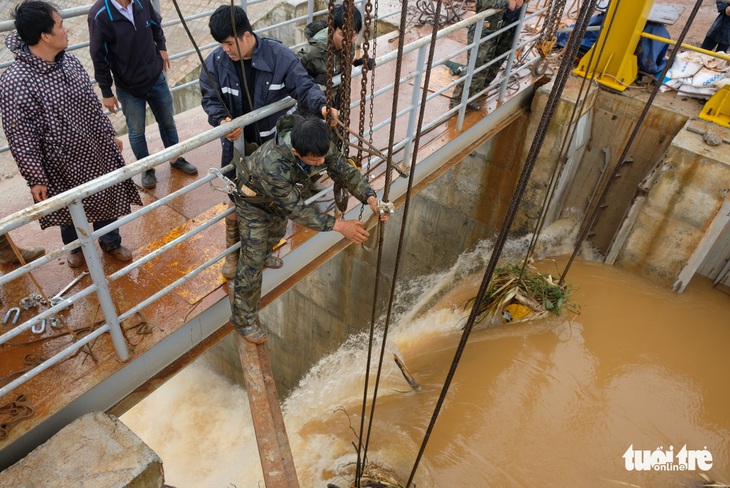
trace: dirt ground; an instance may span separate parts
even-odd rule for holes
[[[684,42],[692,45],[699,46],[702,42],[707,32],[718,14],[715,1],[711,0],[704,0],[692,24]],[[678,21],[673,25],[667,27],[672,39],[677,39],[688,20],[691,12],[698,0],[657,0],[654,4],[671,4],[684,6],[686,8]]]

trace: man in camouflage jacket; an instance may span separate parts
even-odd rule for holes
[[[524,2],[523,0],[476,0],[475,11],[479,13],[489,9],[502,9],[494,15],[485,18],[481,37],[484,38],[500,30],[505,25],[505,16],[509,12],[518,12]],[[497,54],[496,50],[500,44],[500,38],[514,35],[514,29],[483,42],[479,45],[474,69],[477,69],[504,52]],[[469,89],[469,97],[473,97],[475,93],[479,92],[487,88],[498,72],[501,63],[495,63],[473,75]],[[455,87],[450,104],[452,108],[461,103],[464,83],[462,82]],[[471,24],[468,31],[468,43],[471,44],[474,40],[475,24]],[[481,110],[481,106],[475,102],[470,102],[467,107],[473,110]]]
[[[353,220],[338,220],[334,216],[324,213],[316,205],[306,205],[304,195],[310,186],[310,175],[323,165],[331,179],[345,186],[360,202],[367,203],[377,214],[377,195],[359,171],[336,150],[331,142],[329,130],[324,121],[313,117],[305,118],[294,114],[279,118],[276,139],[268,141],[243,161],[238,160],[236,169],[240,196],[236,196],[236,207],[241,243],[241,247],[234,285],[234,299],[231,323],[249,341],[259,344],[266,342],[267,336],[257,323],[262,280],[262,271],[276,244],[284,237],[288,219],[319,232],[337,231],[352,242],[363,243],[369,235],[362,222]],[[243,185],[256,193],[256,197],[246,198]],[[380,220],[387,221],[387,212]]]
[[[310,45],[301,49],[297,54],[307,72],[317,84],[324,89],[327,81],[327,65],[329,41],[328,24],[325,18],[313,21],[305,27],[304,33]],[[341,74],[344,39],[343,28],[343,7],[341,4],[334,7],[333,22],[334,31],[332,39],[333,47],[333,77]],[[353,49],[351,56],[355,55],[355,42],[362,28],[362,16],[359,10],[353,9],[353,32],[352,41]],[[340,109],[339,85],[332,87],[332,107]],[[359,58],[353,61],[353,66],[361,66],[364,58]],[[374,67],[374,60],[370,59],[367,66],[371,71]],[[300,107],[300,113],[305,116],[305,111]]]

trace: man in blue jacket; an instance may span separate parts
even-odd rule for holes
[[[157,122],[163,144],[167,147],[177,144],[179,140],[173,114],[172,97],[167,83],[166,72],[170,65],[166,49],[166,42],[159,13],[155,11],[149,0],[97,0],[91,8],[87,18],[90,35],[90,52],[94,67],[94,74],[102,93],[104,107],[114,114],[122,106],[129,132],[130,145],[137,160],[148,156],[149,152],[145,136],[146,104],[150,106]],[[175,168],[189,175],[197,175],[197,168],[180,156],[169,163]],[[155,169],[149,169],[142,176],[142,186],[147,189],[155,188],[156,184]],[[116,85],[116,98],[112,89],[112,84]]]
[[[306,113],[326,115],[326,99],[320,88],[315,84],[293,52],[277,40],[257,36],[254,32],[246,13],[242,8],[225,5],[217,8],[209,20],[209,26],[212,37],[221,44],[204,61],[210,77],[202,69],[199,77],[203,108],[207,114],[209,123],[214,127],[290,96],[296,100]],[[221,166],[229,165],[233,157],[233,142],[242,135],[250,154],[257,146],[275,137],[277,120],[288,111],[283,110],[247,126],[242,130],[238,128],[221,139],[222,147]],[[226,242],[228,248],[240,240],[235,213],[226,218]],[[235,276],[238,255],[227,255],[222,274],[229,280]],[[279,267],[283,264],[278,258],[270,257],[266,267]],[[333,119],[337,117],[337,110],[329,109]],[[235,30],[232,21],[231,8],[235,18]],[[227,176],[232,179],[234,175],[232,171]],[[216,89],[224,102],[219,100]]]

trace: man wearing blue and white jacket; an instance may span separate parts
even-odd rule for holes
[[[137,160],[148,156],[149,152],[145,136],[145,124],[146,106],[150,106],[157,122],[163,144],[167,147],[177,144],[179,140],[173,114],[172,98],[167,82],[166,72],[170,65],[166,49],[166,42],[159,13],[155,11],[149,0],[97,0],[91,8],[87,18],[90,35],[90,52],[94,67],[94,74],[102,93],[104,107],[114,114],[121,106],[128,124],[130,145]],[[169,163],[175,168],[189,175],[197,174],[197,167],[180,157]],[[142,175],[142,187],[149,189],[156,187],[155,169],[149,169]],[[116,98],[112,89],[112,84],[116,85]]]
[[[245,11],[237,6],[224,5],[217,8],[209,20],[209,26],[212,37],[221,44],[204,61],[210,76],[202,69],[199,77],[203,108],[207,114],[209,123],[215,127],[231,120],[228,114],[235,118],[290,96],[308,113],[326,115],[326,99],[321,90],[308,74],[294,53],[277,40],[256,36]],[[247,154],[276,135],[276,121],[288,111],[283,110],[247,126],[243,129],[238,128],[221,138],[222,146],[221,166],[228,165],[234,156],[233,142],[243,135]],[[226,242],[228,248],[239,240],[235,213],[226,218]],[[238,256],[234,253],[227,256],[222,273],[228,279],[234,278]],[[281,262],[268,262],[268,267],[281,267]],[[329,109],[334,121],[338,114],[335,109]],[[232,20],[232,7],[235,20],[235,30]],[[226,175],[233,180],[234,173]],[[221,96],[223,105],[219,99],[216,89]]]

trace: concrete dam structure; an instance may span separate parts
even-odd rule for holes
[[[0,349],[6,360],[0,403],[30,414],[12,419],[0,443],[0,485],[43,486],[41,480],[52,473],[58,486],[74,486],[74,480],[109,474],[113,470],[69,455],[65,465],[47,465],[47,458],[62,445],[79,446],[94,435],[110,452],[120,450],[121,477],[107,486],[164,486],[162,462],[155,453],[105,414],[120,416],[200,357],[237,385],[245,382],[239,338],[228,322],[230,284],[219,275],[224,256],[235,251],[222,244],[227,201],[216,176],[206,170],[219,167],[219,141],[231,127],[210,128],[200,107],[175,115],[183,143],[163,150],[159,138],[150,140],[159,152],[137,162],[126,148],[127,166],[112,178],[138,180],[144,170],[157,166],[160,183],[155,190],[140,190],[145,206],[119,225],[134,249],[135,262],[127,267],[88,257],[90,276],[69,294],[69,302],[22,312],[17,327],[3,327]],[[466,252],[498,236],[548,105],[557,67],[542,76],[533,72],[539,56],[517,60],[513,53],[504,57],[507,70],[484,94],[484,110],[466,111],[466,98],[455,108],[448,107],[453,87],[470,74],[452,75],[443,63],[451,58],[463,61],[469,73],[466,28],[475,21],[468,19],[439,33],[434,66],[425,65],[430,31],[415,30],[402,39],[407,50],[398,54],[395,32],[384,35],[379,45],[376,92],[390,101],[397,57],[409,66],[398,100],[411,103],[391,120],[385,102],[371,108],[378,123],[367,128],[378,148],[389,148],[384,132],[395,124],[394,161],[406,176],[414,175],[406,226],[402,230],[408,178],[395,176],[389,189],[396,211],[384,229],[382,255],[378,255],[375,219],[352,198],[341,218],[366,220],[372,236],[364,246],[351,245],[333,233],[317,233],[290,223],[285,244],[277,251],[286,265],[265,272],[260,317],[268,332],[267,352],[278,398],[286,398],[317,363],[356,334],[367,333],[372,313],[381,326],[388,306],[388,290],[424,276],[447,271]],[[708,278],[722,293],[730,292],[730,129],[696,118],[702,105],[671,93],[660,94],[649,109],[622,161],[617,158],[627,146],[649,96],[649,89],[633,88],[622,94],[590,82],[584,93],[583,78],[571,74],[562,93],[509,232],[511,241],[528,240],[538,227],[560,230],[537,243],[536,255],[549,248],[571,249],[639,276],[663,288],[681,294],[695,276]],[[47,292],[59,290],[80,274],[61,265],[68,250],[47,230],[42,241],[51,251],[37,263],[3,268],[0,297],[6,309],[35,292],[36,279]],[[59,206],[80,205],[80,198],[112,180],[101,181],[50,202],[32,205],[21,177],[12,176],[0,184],[9,204],[0,221],[0,233],[11,232],[18,242],[38,242],[37,218]],[[170,157],[183,153],[200,168],[200,177],[189,180],[165,170]],[[380,198],[384,191],[386,164],[375,158],[363,168]],[[72,331],[63,335],[50,327],[41,335],[30,333],[43,316],[61,315]],[[309,201],[329,211],[331,188]],[[121,359],[119,344],[106,333],[118,326],[128,359]],[[428,106],[423,127],[417,122],[421,94]],[[525,8],[520,23],[541,12],[539,5]],[[419,306],[424,311],[441,297],[423,296]],[[232,123],[246,126],[270,108]],[[540,35],[525,27],[523,47]],[[66,426],[60,437],[76,431],[67,444],[53,437]],[[307,16],[301,5],[286,16]],[[84,238],[84,251],[94,248],[93,238]],[[41,363],[27,363],[28,354],[36,354]],[[432,86],[422,85],[430,69]],[[353,122],[364,104],[353,108]],[[291,99],[277,108],[293,106]]]

